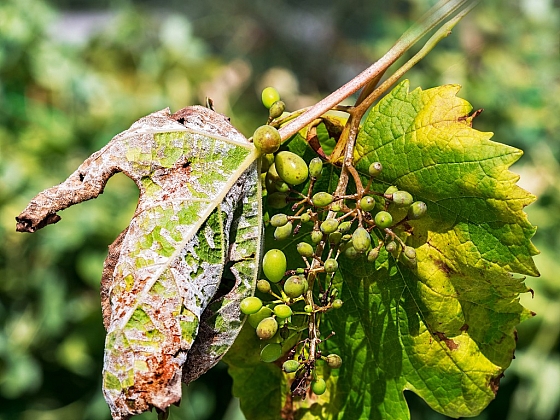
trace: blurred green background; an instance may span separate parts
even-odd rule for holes
[[[265,1],[233,0],[168,0],[165,5],[154,0],[133,1],[91,0],[0,0],[0,286],[0,420],[108,420],[110,416],[102,396],[100,378],[104,339],[98,291],[107,246],[127,224],[136,205],[137,189],[124,175],[115,175],[100,198],[62,212],[62,222],[32,235],[15,233],[15,218],[36,193],[65,179],[88,156],[141,116],[168,106],[174,110],[212,98],[218,111],[231,116],[232,122],[248,136],[268,115],[260,103],[260,89],[274,84],[291,110],[312,104],[347,81],[384,53],[407,27],[435,2],[426,0]],[[531,221],[540,227],[533,241],[542,252],[535,260],[543,276],[526,280],[536,295],[521,298],[538,316],[520,325],[517,356],[502,382],[498,397],[478,419],[539,420],[560,419],[560,190],[560,1],[556,0],[486,0],[408,76],[412,85],[427,88],[446,83],[462,84],[461,96],[485,111],[475,120],[475,128],[495,132],[494,140],[522,148],[526,154],[512,169],[521,175],[520,185],[539,196],[539,200],[526,209]],[[220,365],[185,389],[182,407],[173,409],[172,419],[244,419],[230,393],[231,383],[224,366]],[[444,419],[408,392],[413,419]],[[155,412],[140,417],[155,420]]]

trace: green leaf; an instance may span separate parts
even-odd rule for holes
[[[472,130],[471,105],[456,96],[459,86],[445,86],[424,91],[418,89],[408,93],[408,83],[404,81],[371,110],[357,140],[354,158],[357,169],[365,174],[371,162],[380,161],[384,167],[378,183],[396,186],[413,194],[414,198],[427,202],[428,215],[420,220],[407,222],[413,229],[406,243],[417,249],[418,267],[413,271],[384,252],[373,266],[363,259],[350,261],[342,259],[339,284],[345,306],[326,318],[337,335],[329,344],[336,344],[344,361],[337,384],[336,399],[340,412],[335,418],[410,418],[403,391],[410,390],[422,397],[433,409],[452,417],[477,415],[493,399],[504,371],[510,364],[515,347],[515,325],[532,315],[519,304],[519,294],[528,291],[522,280],[511,275],[515,272],[530,275],[539,275],[531,257],[537,253],[530,240],[535,231],[522,209],[534,200],[533,196],[515,185],[518,178],[507,169],[522,155],[517,149],[490,141],[491,134]]]
[[[60,219],[56,212],[100,194],[109,178],[116,172],[123,172],[135,181],[140,190],[138,206],[129,226],[110,247],[104,269],[101,289],[104,320],[107,330],[103,378],[104,393],[114,419],[125,419],[156,407],[162,411],[181,400],[181,379],[190,382],[216,364],[232,344],[243,323],[238,302],[253,293],[260,255],[261,201],[256,162],[257,153],[252,145],[221,115],[203,107],[188,107],[173,115],[165,110],[145,116],[88,159],[63,183],[39,194],[18,217],[18,230],[31,232]],[[229,277],[231,290],[219,291],[223,277]]]

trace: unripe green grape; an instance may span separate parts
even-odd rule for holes
[[[367,211],[368,212],[374,209],[376,202],[375,204],[375,199],[371,196],[364,196],[360,201],[360,207],[363,211]]]
[[[372,177],[374,177],[380,174],[381,173],[383,168],[381,163],[379,162],[374,162],[369,166],[368,171],[369,175]]]
[[[309,213],[305,213],[300,216],[300,220],[302,223],[306,223],[310,221],[311,219],[311,217]]]
[[[391,195],[395,192],[398,191],[398,187],[394,186],[391,186],[387,188],[385,192],[385,195]]]
[[[260,321],[256,329],[256,333],[259,338],[263,340],[267,340],[273,337],[276,333],[278,329],[278,324],[275,318],[271,317],[267,317]]]
[[[262,154],[268,154],[276,152],[279,148],[281,143],[281,138],[279,133],[277,129],[269,125],[263,125],[256,129],[253,135],[253,143],[256,149]]]
[[[324,265],[325,272],[330,273],[331,273],[335,272],[338,268],[338,263],[335,259],[331,258],[328,258],[330,259],[325,260]]]
[[[391,214],[385,211],[380,211],[375,215],[374,220],[377,226],[382,229],[387,228],[391,226],[393,222]]]
[[[280,181],[275,182],[274,185],[277,191],[280,192],[286,193],[286,192],[290,191],[290,186],[285,182],[280,180]]]
[[[342,239],[342,233],[337,230],[329,235],[329,243],[333,245],[336,245],[340,243]]]
[[[393,202],[396,206],[400,207],[404,207],[409,206],[413,203],[413,198],[411,194],[406,191],[398,190],[400,191],[397,191],[392,194]]]
[[[276,170],[281,179],[291,185],[298,185],[304,182],[308,177],[308,169],[307,165],[303,159],[294,153],[287,151],[282,151],[275,155],[275,162]]]
[[[249,315],[247,319],[251,327],[256,328],[262,320],[272,315],[272,310],[266,306],[263,306],[257,313]]]
[[[416,252],[417,251],[413,248],[414,247],[406,246],[403,251],[403,252],[408,259],[415,259],[417,255]]]
[[[354,259],[357,258],[358,254],[357,250],[354,247],[351,240],[350,242],[349,240],[347,248],[346,246],[343,252],[345,256],[350,259]]]
[[[262,302],[259,298],[254,296],[250,296],[250,297],[245,298],[241,301],[240,305],[240,309],[242,313],[249,315],[257,313],[261,308],[262,306]]]
[[[326,234],[329,234],[337,230],[339,223],[336,219],[327,219],[321,223],[320,228],[321,231]]]
[[[427,207],[425,203],[421,201],[417,201],[413,203],[412,203],[408,211],[408,219],[413,220],[419,219],[425,215],[427,211]]]
[[[285,104],[282,100],[278,100],[271,105],[269,109],[269,119],[273,119],[277,118],[281,116],[285,110]]]
[[[351,228],[352,222],[350,221],[343,221],[343,222],[339,224],[338,229],[340,232],[344,233],[348,232]]]
[[[302,276],[293,275],[286,280],[283,287],[284,291],[288,297],[293,298],[297,298],[303,294],[305,290],[306,283],[305,278],[300,277]]]
[[[264,274],[271,282],[276,283],[280,281],[284,275],[286,270],[287,265],[286,256],[281,250],[277,249],[271,249],[264,255],[262,265]]]
[[[277,90],[273,87],[267,87],[262,91],[261,95],[261,99],[264,106],[268,109],[272,106],[275,102],[280,100],[280,95]]]
[[[333,201],[333,197],[331,194],[324,192],[317,192],[312,198],[312,202],[314,206],[319,207],[325,207],[332,203]]]
[[[398,245],[395,241],[391,241],[385,245],[386,250],[390,253],[393,253],[397,251],[398,249]]]
[[[280,227],[277,227],[274,232],[274,239],[277,240],[282,240],[286,239],[291,236],[292,232],[293,226],[292,222],[289,222],[284,225]]]
[[[275,192],[267,196],[267,202],[268,206],[274,209],[281,209],[285,207],[286,207],[288,194],[287,193],[279,192]]]
[[[321,231],[315,230],[311,232],[311,241],[315,244],[319,243],[322,239],[323,238],[323,234]]]
[[[321,395],[325,393],[326,391],[327,386],[325,380],[322,378],[317,378],[311,382],[311,389],[315,395]]]
[[[330,210],[334,212],[339,212],[341,211],[341,207],[340,202],[339,200],[331,205]]]
[[[281,213],[274,215],[270,220],[270,222],[271,226],[276,227],[280,227],[286,225],[288,222],[288,217],[286,214]]]
[[[344,302],[340,299],[335,299],[332,303],[332,308],[335,309],[340,309],[342,307],[343,303]]]
[[[262,279],[260,281],[259,279],[256,286],[258,291],[259,290],[262,293],[269,293],[271,289],[270,283],[266,280]]]
[[[371,237],[369,233],[366,229],[362,227],[358,227],[352,235],[352,244],[355,249],[358,253],[363,253],[368,250],[371,244]]]
[[[379,248],[374,248],[370,250],[367,256],[368,263],[369,262],[373,262],[378,258],[379,254]]]
[[[344,234],[341,239],[344,242],[350,241],[352,237],[352,235],[350,234]]]
[[[273,311],[278,318],[283,319],[288,318],[292,315],[292,311],[291,309],[288,305],[284,304],[280,304],[275,306]]]
[[[261,361],[268,363],[274,362],[282,356],[282,348],[281,344],[277,343],[269,343],[263,347],[260,353],[260,357]]]
[[[301,242],[297,244],[297,250],[300,255],[304,257],[312,257],[314,253],[314,249],[313,248],[309,243],[305,242]]]
[[[312,305],[308,304],[304,306],[304,311],[307,313],[311,313],[313,312],[313,308]]]
[[[331,368],[333,369],[337,369],[341,367],[342,363],[342,359],[339,355],[335,354],[329,354],[326,358],[327,365]]]
[[[272,154],[266,154],[261,156],[261,171],[262,173],[266,173],[274,162],[274,155]]]
[[[283,364],[282,366],[283,370],[287,373],[291,373],[295,372],[299,369],[300,365],[300,363],[298,361],[294,360],[286,360]]]
[[[309,174],[311,177],[318,178],[321,176],[322,171],[323,167],[323,163],[321,159],[318,157],[314,157],[309,163]]]

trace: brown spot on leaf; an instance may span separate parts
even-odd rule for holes
[[[448,339],[444,333],[442,332],[437,331],[433,334],[435,334],[439,340],[444,342],[449,349],[450,350],[456,350],[459,346],[456,342],[451,339]]]
[[[469,328],[469,325],[465,323],[465,324],[462,325],[460,329],[461,332],[467,332]]]
[[[502,373],[496,377],[490,378],[489,385],[490,388],[494,394],[495,395],[497,394],[499,387],[501,378],[504,377],[504,374]]]

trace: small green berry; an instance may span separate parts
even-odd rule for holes
[[[336,219],[327,219],[321,223],[320,228],[321,231],[326,234],[329,234],[337,230],[339,223]]]
[[[427,207],[425,203],[421,201],[417,201],[413,203],[412,203],[408,211],[408,219],[413,220],[419,219],[425,215],[427,211]]]
[[[338,263],[335,259],[331,258],[328,258],[330,259],[325,260],[324,265],[325,272],[330,273],[331,273],[335,272],[338,268]]]
[[[333,369],[337,369],[341,367],[342,363],[342,359],[339,355],[335,354],[329,354],[326,358],[327,365],[331,368]]]
[[[298,185],[304,182],[308,177],[308,169],[307,165],[303,159],[294,153],[287,151],[282,151],[275,155],[275,162],[276,170],[281,179],[291,185]]]
[[[351,229],[352,223],[351,221],[345,221],[341,223],[340,222],[338,229],[341,233],[345,233],[349,231]]]
[[[282,368],[286,373],[291,373],[295,372],[299,369],[300,365],[300,363],[298,361],[294,360],[287,360],[283,363]]]
[[[242,313],[249,315],[257,313],[261,308],[262,306],[262,302],[259,298],[254,296],[250,296],[250,297],[245,298],[241,301],[240,305],[240,309]]]
[[[379,248],[374,248],[370,250],[367,256],[368,263],[369,262],[373,262],[378,258],[379,254]]]
[[[272,315],[272,310],[266,306],[263,306],[257,313],[249,315],[247,319],[251,327],[256,328],[262,320]]]
[[[311,241],[315,244],[319,243],[322,239],[323,237],[323,232],[316,230],[315,230],[311,232]]]
[[[314,206],[319,207],[325,207],[332,203],[333,201],[333,197],[331,194],[324,192],[317,192],[312,198],[312,202]]]
[[[292,315],[292,311],[290,307],[288,305],[284,304],[279,304],[274,307],[274,313],[278,318],[283,319],[288,318]]]
[[[374,177],[380,174],[381,173],[383,168],[381,163],[379,162],[374,162],[369,166],[368,171],[369,175],[372,177]]]
[[[314,157],[309,163],[309,174],[311,177],[318,178],[322,175],[321,174],[323,168],[323,164],[322,160],[318,157]]]
[[[305,290],[307,282],[303,276],[293,275],[286,280],[283,287],[284,291],[288,297],[293,298],[297,298],[303,294]]]
[[[259,279],[256,286],[258,291],[259,290],[262,293],[269,293],[271,289],[271,285],[270,284],[267,280],[261,279],[260,281]]]
[[[305,213],[300,216],[300,220],[302,223],[306,223],[310,221],[311,219],[311,217],[309,213]]]
[[[259,338],[263,340],[267,340],[273,337],[276,333],[278,329],[278,324],[276,320],[272,317],[267,317],[260,321],[256,329],[256,333]]]
[[[277,118],[281,116],[285,110],[285,104],[283,101],[279,100],[275,102],[274,102],[269,109],[269,119],[273,119]]]
[[[387,188],[385,192],[385,195],[391,195],[395,192],[398,191],[398,187],[394,186],[391,186]]]
[[[322,378],[318,378],[314,380],[313,380],[311,384],[311,389],[315,395],[321,395],[325,393],[326,391],[327,386],[325,380]]]
[[[313,312],[313,308],[312,305],[308,304],[304,306],[304,311],[307,313],[311,313]]]
[[[277,249],[270,249],[264,256],[262,264],[263,271],[265,275],[271,282],[276,283],[280,281],[284,275],[286,270],[287,265],[286,256],[281,250]]]
[[[293,226],[292,222],[289,222],[284,225],[280,227],[277,227],[274,232],[274,239],[277,240],[282,240],[286,239],[291,236],[292,232]]]
[[[358,227],[352,235],[352,242],[353,246],[358,253],[363,253],[368,250],[371,244],[371,237],[369,233],[366,229],[362,227]]]
[[[385,245],[387,252],[392,253],[396,252],[398,249],[398,245],[395,241],[391,241]]]
[[[413,248],[414,247],[406,246],[403,251],[405,255],[408,259],[415,259],[417,255],[416,252],[417,251]]]
[[[391,226],[393,222],[391,214],[385,211],[380,211],[375,215],[374,220],[377,226],[382,229],[387,228]]]
[[[263,125],[256,129],[253,135],[253,143],[256,149],[262,154],[268,154],[276,152],[279,148],[281,143],[281,138],[279,133],[277,129],[269,125]]]
[[[333,245],[336,245],[340,243],[342,239],[342,233],[337,230],[329,235],[329,243]]]
[[[299,243],[298,243],[296,248],[299,254],[304,257],[312,257],[314,253],[314,249],[313,248],[309,243],[305,242],[301,242]]]
[[[406,191],[399,190],[399,191],[394,192],[392,196],[394,204],[399,207],[403,207],[410,206],[413,202],[413,198],[411,194]]]
[[[371,196],[364,196],[360,201],[360,208],[364,211],[368,212],[374,209],[376,202],[375,204],[375,199]]]
[[[272,87],[267,87],[262,91],[261,95],[261,99],[264,106],[268,109],[272,106],[275,102],[280,100],[280,95],[276,89]]]
[[[282,348],[281,344],[277,343],[270,343],[263,347],[260,353],[260,357],[261,361],[268,363],[274,362],[282,356]]]
[[[271,226],[276,227],[280,227],[286,225],[288,222],[288,216],[284,214],[280,213],[275,215],[270,219],[270,222]]]
[[[343,252],[344,252],[345,257],[350,258],[348,259],[353,259],[357,258],[358,254],[357,250],[354,247],[352,243],[352,241],[349,241]]]
[[[330,208],[333,212],[340,212],[341,210],[341,208],[340,201],[336,201],[338,202],[333,203]]]
[[[335,299],[332,303],[332,308],[335,309],[340,309],[342,307],[343,303],[344,302],[340,299]]]

